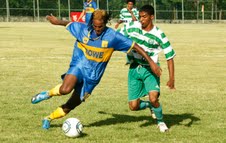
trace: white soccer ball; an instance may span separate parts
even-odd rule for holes
[[[80,121],[81,120],[79,120],[76,118],[69,118],[65,120],[62,126],[62,129],[65,135],[69,137],[77,137],[81,135],[83,130],[83,126]]]

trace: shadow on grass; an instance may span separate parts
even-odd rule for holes
[[[126,123],[137,122],[141,122],[146,121],[145,123],[140,125],[142,127],[151,126],[149,125],[156,124],[156,121],[149,116],[136,116],[117,114],[112,114],[101,111],[100,110],[99,114],[104,114],[113,115],[111,116],[113,117],[102,120],[86,125],[85,126],[85,127],[100,126],[110,125]],[[190,113],[186,113],[182,114],[164,114],[164,120],[167,125],[170,129],[171,126],[177,125],[181,125],[189,127],[195,122],[199,121],[200,119],[192,114]]]

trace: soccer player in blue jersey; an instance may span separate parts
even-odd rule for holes
[[[148,108],[154,111],[157,121],[158,126],[161,132],[165,132],[169,129],[164,122],[163,119],[162,107],[159,101],[160,89],[160,78],[154,75],[150,69],[147,62],[143,58],[140,54],[135,51],[131,50],[131,51],[128,55],[132,62],[129,69],[128,76],[128,92],[129,108],[134,111],[141,110]],[[174,61],[173,59],[176,55],[169,41],[164,32],[161,31],[158,27],[154,25],[152,21],[154,18],[154,8],[150,5],[144,5],[139,11],[139,16],[140,22],[137,21],[126,24],[121,30],[120,32],[130,38],[141,46],[154,62],[159,65],[159,54],[162,50],[164,52],[168,67],[169,75],[169,80],[166,85],[171,89],[175,89],[174,84]],[[143,97],[148,95],[150,100],[146,101],[140,99]]]
[[[55,119],[63,117],[76,107],[80,105],[86,98],[90,96],[93,90],[97,85],[99,83],[107,65],[113,52],[116,51],[128,52],[133,49],[139,53],[145,58],[153,72],[158,76],[162,75],[161,74],[161,70],[158,65],[153,62],[150,57],[146,54],[144,50],[130,39],[124,36],[120,33],[106,26],[109,19],[109,16],[106,11],[102,10],[95,10],[91,18],[92,22],[87,25],[82,23],[65,21],[57,19],[56,17],[51,15],[46,17],[52,24],[57,25],[66,26],[68,31],[74,36],[76,40],[74,45],[74,49],[69,69],[66,73],[63,78],[63,83],[58,85],[51,90],[42,92],[34,96],[31,101],[34,104],[38,103],[42,101],[50,98],[56,96],[64,95],[68,94],[73,90],[72,94],[66,103],[59,107],[53,112],[49,116],[45,117],[42,123],[42,127],[46,129],[50,128],[50,122]]]
[[[83,6],[83,10],[77,21],[79,21],[85,14],[85,23],[88,24],[90,20],[92,13],[97,9],[97,5],[95,1],[91,0],[86,0],[88,1],[84,2]]]

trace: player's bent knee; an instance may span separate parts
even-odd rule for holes
[[[73,88],[62,86],[60,88],[60,94],[63,95],[69,94],[73,89]]]
[[[151,105],[152,104],[156,104],[158,101],[158,99],[156,98],[150,98]]]
[[[155,108],[159,107],[160,103],[159,105],[159,98],[158,100],[159,94],[158,92],[152,92],[150,93],[149,94],[149,101],[151,102],[152,106],[156,107]]]
[[[139,109],[139,105],[135,103],[129,103],[129,107],[131,111],[137,111]]]

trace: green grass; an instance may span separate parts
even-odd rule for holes
[[[213,143],[226,143],[226,117],[225,113],[226,109],[226,26],[225,24],[158,24],[168,37],[177,54],[175,58],[176,82],[176,91],[172,92],[165,86],[168,79],[168,73],[165,59],[162,53],[160,59],[163,72],[161,80],[161,94],[160,101],[163,107],[165,121],[171,130],[167,133],[160,133],[156,127],[155,123],[151,118],[148,110],[136,112],[130,111],[127,104],[127,76],[128,66],[124,66],[125,62],[125,54],[119,52],[115,52],[100,83],[93,92],[92,96],[87,99],[87,101],[77,108],[64,118],[52,121],[52,127],[47,131],[41,129],[41,119],[50,113],[67,100],[69,96],[56,97],[33,106],[30,102],[31,97],[38,92],[49,89],[61,82],[60,75],[67,70],[70,61],[73,48],[74,38],[62,27],[54,26],[47,23],[0,23],[0,66],[1,70],[0,75],[0,142],[3,143],[24,143],[28,142],[41,143],[60,143],[65,142],[69,143],[80,142],[84,143],[91,142],[103,143],[110,142],[143,142],[198,143],[202,142]],[[71,117],[76,117],[81,120],[84,126],[84,136],[74,139],[65,137],[61,129],[62,123],[65,119]]]

